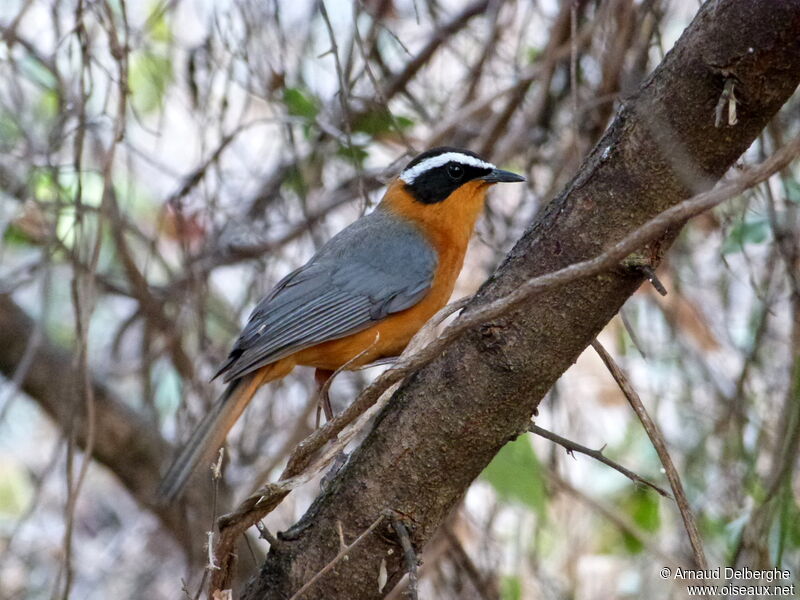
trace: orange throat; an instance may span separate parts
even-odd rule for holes
[[[459,187],[446,199],[438,203],[426,204],[419,202],[404,190],[405,183],[398,179],[391,184],[378,208],[387,210],[417,225],[435,248],[440,258],[454,251],[461,254],[461,262],[478,218],[484,208],[486,195],[490,184],[479,180],[471,181]]]

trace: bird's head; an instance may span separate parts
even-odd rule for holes
[[[404,190],[418,202],[425,204],[434,204],[442,202],[459,192],[471,195],[496,183],[507,182],[524,182],[525,178],[512,172],[501,170],[471,151],[452,147],[439,147],[427,151],[414,158],[400,174],[399,180]]]
[[[402,217],[415,222],[429,233],[436,232],[447,238],[457,238],[463,240],[468,238],[483,207],[487,191],[494,183],[526,181],[524,177],[498,168],[471,151],[452,147],[439,147],[427,151],[414,158],[389,187],[382,203],[382,207]]]

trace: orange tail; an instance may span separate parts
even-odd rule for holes
[[[178,498],[190,477],[200,464],[210,464],[214,455],[223,443],[228,433],[249,403],[260,386],[268,382],[285,376],[292,368],[280,368],[287,366],[280,361],[232,382],[204,417],[191,436],[172,463],[160,484],[157,494],[160,501],[166,503]]]

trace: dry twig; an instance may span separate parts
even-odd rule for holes
[[[656,450],[664,468],[671,487],[689,538],[697,567],[704,570],[708,568],[702,541],[679,475],[669,454],[663,435],[658,427],[649,415],[635,390],[624,373],[605,349],[598,341],[594,340],[591,345],[603,361],[641,422]]]
[[[298,600],[329,571],[362,541],[391,514],[385,513],[378,516],[367,529],[360,534],[352,543],[341,548],[335,557],[288,599],[290,600]]]
[[[564,447],[568,453],[579,452],[597,460],[602,463],[614,469],[635,483],[641,484],[651,488],[663,496],[672,499],[672,497],[666,490],[613,461],[603,454],[603,449],[597,450],[593,450],[547,430],[532,423],[529,428],[530,432],[540,436]]]
[[[406,570],[408,574],[408,586],[407,595],[412,600],[418,600],[418,560],[416,552],[411,542],[409,532],[400,514],[393,514],[391,518],[391,523],[394,530],[397,535],[403,550],[403,557]]]

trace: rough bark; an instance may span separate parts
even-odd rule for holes
[[[532,299],[525,307],[465,334],[438,359],[408,379],[378,418],[373,430],[304,517],[272,547],[262,570],[242,596],[247,599],[288,598],[336,555],[340,546],[338,521],[349,544],[387,508],[407,516],[416,549],[421,549],[470,485],[503,444],[523,432],[542,397],[642,282],[642,273],[621,267],[603,275],[578,281]],[[527,279],[593,256],[661,211],[716,182],[742,154],[794,90],[800,79],[800,3],[796,0],[726,0],[706,2],[674,48],[636,94],[625,102],[609,129],[586,160],[575,178],[532,224],[471,304],[476,307],[506,294]],[[380,563],[386,560],[390,589],[403,574],[402,553],[386,522],[369,535],[303,598],[348,599],[381,598],[377,583]],[[715,128],[715,109],[727,78],[734,78],[738,109],[738,124]],[[655,265],[678,231],[673,230],[643,252]]]

